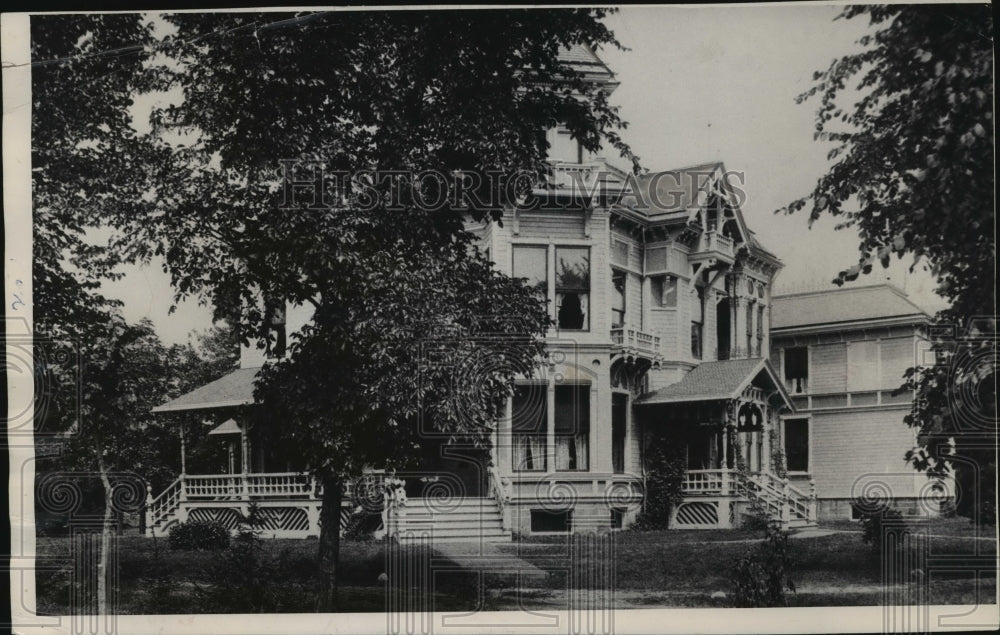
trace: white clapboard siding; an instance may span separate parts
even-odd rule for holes
[[[904,455],[914,444],[914,432],[902,420],[910,409],[903,407],[875,411],[812,413],[810,470],[816,481],[817,490],[822,498],[848,498],[861,496],[866,483],[884,483],[895,497],[915,496],[916,492],[915,471],[904,462]]]
[[[847,352],[845,343],[838,343],[814,346],[810,348],[810,363],[809,374],[810,392],[817,393],[845,392],[847,384]]]

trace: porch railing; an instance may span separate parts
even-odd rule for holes
[[[703,470],[689,470],[685,473],[682,488],[683,493],[687,495],[707,494],[722,495],[736,495],[734,481],[736,477],[735,471],[726,469],[705,469]]]
[[[707,470],[689,470],[685,473],[682,488],[683,494],[689,496],[703,495],[720,496],[741,496],[753,501],[757,501],[771,516],[785,523],[796,519],[812,523],[816,522],[816,496],[814,483],[808,493],[792,485],[788,481],[768,472],[753,473],[742,477],[738,471],[730,469],[709,469]]]
[[[299,498],[312,496],[315,489],[313,478],[307,474],[289,472],[287,473],[252,473],[244,475],[236,474],[187,476],[183,479],[182,488],[186,498],[194,500],[218,500],[241,499],[247,497],[260,499],[275,498]]]

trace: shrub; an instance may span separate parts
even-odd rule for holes
[[[213,521],[206,521],[190,520],[172,527],[168,537],[168,542],[171,549],[210,550],[220,550],[228,547],[230,540],[230,532],[223,524]]]
[[[374,534],[382,525],[382,518],[379,512],[367,510],[360,506],[354,510],[349,518],[343,533],[343,539],[347,541],[360,541],[358,542],[370,541],[374,539]]]
[[[751,500],[746,511],[742,514],[741,528],[747,530],[766,531],[772,523],[770,516],[765,508],[757,500]]]
[[[789,577],[793,564],[789,552],[788,533],[781,530],[777,523],[770,523],[764,540],[747,551],[736,564],[733,577],[733,603],[735,607],[752,608],[786,606],[785,589],[795,591],[795,585]]]
[[[242,517],[237,535],[230,546],[209,565],[211,585],[200,593],[202,601],[207,608],[225,606],[227,610],[244,613],[281,612],[287,605],[289,587],[274,583],[280,577],[276,559],[265,550],[261,537],[262,515],[257,504],[251,504],[247,515]]]
[[[671,444],[663,440],[654,442],[649,453],[648,464],[648,473],[645,484],[646,492],[643,509],[632,528],[638,530],[667,529],[672,511],[683,499],[683,482],[687,468],[686,461],[685,446],[675,443]]]
[[[881,553],[885,546],[883,542],[886,536],[891,536],[895,539],[891,542],[895,547],[899,546],[901,536],[906,532],[906,526],[901,513],[895,509],[888,508],[880,510],[864,513],[861,518],[862,531],[862,539],[865,544],[870,545],[876,553]]]

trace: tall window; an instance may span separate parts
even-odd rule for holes
[[[626,295],[626,285],[627,275],[624,271],[612,270],[613,301],[612,308],[612,327],[615,328],[623,327],[625,323]]]
[[[809,419],[789,419],[784,421],[786,466],[789,472],[808,472],[809,468]]]
[[[514,245],[512,251],[513,255],[512,272],[514,278],[526,278],[529,286],[534,288],[543,302],[548,297],[548,265],[547,246],[530,246]]]
[[[625,469],[625,451],[626,429],[628,402],[628,397],[620,393],[614,393],[612,396],[612,461],[614,473],[619,474],[624,473]]]
[[[705,287],[698,286],[696,289],[696,296],[692,310],[691,337],[691,354],[694,359],[702,359],[703,337],[704,311],[704,307]]]
[[[557,247],[555,251],[556,263],[556,289],[557,323],[559,329],[572,330],[589,330],[590,269],[589,248],[567,247]]]
[[[754,333],[753,328],[753,324],[754,308],[753,303],[748,303],[746,309],[746,357],[753,357],[753,350],[752,346]]]
[[[758,355],[762,357],[765,356],[763,348],[764,334],[764,330],[763,326],[764,322],[764,311],[765,307],[759,304],[757,312],[756,335]]]
[[[805,394],[808,390],[808,347],[791,347],[784,349],[784,376],[786,385],[789,391],[793,394]]]
[[[587,470],[589,462],[589,403],[590,385],[557,385],[555,389],[555,413],[556,469],[564,471],[579,470]]]
[[[266,332],[267,343],[266,352],[267,357],[271,359],[278,359],[284,357],[286,348],[286,309],[285,302],[274,298],[270,298],[265,301],[264,325]]]
[[[652,276],[651,279],[652,303],[654,307],[669,308],[675,308],[677,305],[678,289],[678,281],[677,277],[668,275]]]
[[[516,471],[545,471],[547,404],[548,387],[543,384],[522,384],[515,386],[512,403],[512,432],[513,436],[512,469]]]

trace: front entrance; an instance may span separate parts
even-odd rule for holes
[[[405,480],[405,491],[409,498],[478,498],[488,496],[487,472],[488,458],[488,449],[453,444],[444,439],[425,442],[419,467],[412,470],[399,471],[396,475]]]

